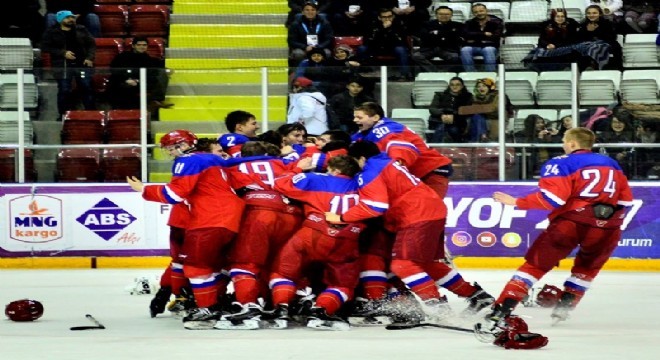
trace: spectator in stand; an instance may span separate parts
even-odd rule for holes
[[[464,33],[463,37],[464,43],[461,49],[461,60],[465,71],[475,71],[474,60],[474,56],[484,56],[485,71],[496,71],[496,68],[499,45],[504,32],[503,20],[495,16],[489,15],[486,5],[479,3],[474,3],[471,9],[474,17],[465,22]]]
[[[656,1],[640,0],[628,0],[623,6],[624,15],[623,17],[626,24],[635,32],[640,33],[652,32],[652,26],[656,20],[656,15],[660,10],[660,3]],[[624,31],[627,33],[630,31]]]
[[[569,66],[571,62],[576,62],[580,59],[571,45],[576,44],[579,28],[579,24],[576,20],[569,18],[565,9],[558,8],[551,11],[550,19],[541,24],[542,29],[538,41],[538,45],[536,49],[532,50],[529,54],[523,61],[526,67],[535,71],[544,71],[561,70]]]
[[[358,128],[354,121],[353,111],[355,107],[367,102],[374,102],[375,100],[364,93],[366,83],[366,79],[356,76],[351,79],[346,87],[346,90],[332,97],[328,104],[329,122],[328,126],[332,130],[340,129],[351,134],[357,132]]]
[[[560,142],[563,137],[564,133],[568,130],[574,127],[573,122],[572,115],[567,115],[563,117],[559,120],[558,134],[555,137],[555,142]]]
[[[435,11],[436,19],[426,22],[420,33],[421,41],[421,46],[419,50],[413,52],[412,57],[414,62],[421,67],[422,71],[431,72],[438,71],[436,66],[429,61],[436,57],[440,57],[444,63],[451,64],[460,64],[460,47],[462,42],[463,28],[463,24],[452,20],[453,10],[447,6],[440,6]],[[444,71],[452,71],[448,69]]]
[[[435,131],[429,140],[433,143],[440,143],[448,140],[451,142],[465,142],[469,136],[467,132],[469,116],[459,115],[458,111],[460,107],[472,104],[472,94],[466,89],[462,78],[458,77],[454,77],[450,79],[447,89],[442,92],[436,92],[429,108],[430,113],[429,124],[429,128]]]
[[[609,123],[609,127],[605,131],[601,132],[597,138],[597,143],[631,143],[635,141],[635,130],[632,125],[632,114],[628,111],[624,109],[615,109],[612,118]],[[605,155],[608,155],[617,161],[627,176],[631,174],[634,149],[618,147],[601,147],[600,152]]]
[[[47,29],[42,39],[42,52],[50,54],[53,74],[58,86],[57,100],[60,117],[67,111],[75,108],[72,98],[73,82],[75,78],[77,89],[82,95],[82,99],[85,109],[91,110],[95,108],[92,78],[96,47],[94,38],[84,26],[76,24],[76,17],[71,11],[63,10],[56,13],[56,19],[59,25]]]
[[[330,12],[332,25],[336,36],[363,36],[367,31],[370,24],[372,15],[369,10],[369,0],[333,0]]]
[[[361,65],[358,61],[355,60],[353,49],[349,46],[344,44],[339,44],[334,48],[333,55],[328,61],[328,66],[334,67],[339,74],[335,74],[341,77],[347,76],[352,77],[358,73]]]
[[[72,12],[76,15],[78,23],[83,24],[94,37],[97,38],[101,37],[101,26],[99,16],[93,12],[95,1],[93,0],[46,0],[46,30],[59,24],[58,23],[56,13],[63,10],[68,10]]]
[[[544,118],[536,114],[529,114],[524,120],[524,129],[514,135],[516,142],[534,144],[551,143],[555,143],[559,131],[548,124]],[[538,177],[541,165],[551,158],[550,152],[554,149],[539,147],[535,147],[527,150],[530,157],[526,159],[528,174]]]
[[[428,8],[431,7],[432,0],[383,0],[379,2],[379,6],[386,8],[390,8],[402,23],[407,30],[409,35],[418,36],[422,25],[429,21],[431,17]]]
[[[489,78],[482,78],[477,81],[472,97],[472,105],[464,106],[459,107],[458,115],[472,115],[470,119],[468,135],[469,142],[481,142],[496,141],[499,137],[499,113],[498,109],[499,99],[499,93],[496,87],[495,81]],[[513,115],[513,107],[508,97],[505,94],[505,100],[506,108],[505,115],[507,119]]]
[[[298,65],[313,49],[319,48],[324,50],[328,59],[331,55],[330,50],[333,44],[334,38],[333,30],[329,22],[318,15],[318,4],[311,2],[306,2],[302,8],[303,15],[298,21],[294,21],[289,27],[287,40],[290,50],[290,58],[294,65]]]
[[[318,14],[325,19],[327,14],[330,10],[333,0],[288,0],[288,5],[290,9],[285,25],[285,26],[289,27],[292,23],[300,19],[302,15],[304,5],[309,2],[314,4],[317,6]]]
[[[407,34],[405,29],[401,22],[396,19],[394,12],[390,9],[383,8],[379,10],[378,20],[371,29],[369,34],[366,39],[365,45],[358,47],[358,59],[373,58],[377,56],[395,56],[398,62],[400,75],[392,77],[392,80],[412,80],[412,74],[409,67],[409,59],[410,53],[407,42]],[[377,63],[374,65],[382,65]]]
[[[656,147],[654,148],[640,148],[636,149],[637,155],[637,163],[638,173],[646,177],[652,176],[660,173],[660,164],[657,159],[660,159],[660,147]],[[658,131],[658,124],[653,121],[639,121],[636,130],[636,134],[637,142],[644,144],[660,144],[660,135]]]
[[[319,135],[328,130],[327,122],[326,101],[326,97],[314,87],[311,80],[303,77],[298,77],[293,82],[292,93],[290,94],[288,114],[287,115],[287,124],[298,123],[304,125],[310,135]]]
[[[148,39],[145,37],[134,37],[132,44],[132,50],[123,52],[117,55],[110,64],[111,72],[108,89],[109,99],[112,107],[116,109],[139,109],[140,105],[139,68],[147,68],[147,98],[148,104],[151,109],[171,107],[173,104],[164,102],[169,79],[168,74],[164,67],[164,61],[151,56],[147,53],[148,45]]]
[[[623,0],[585,0],[585,8],[593,5],[597,6],[601,8],[603,12],[603,16],[607,19],[613,22],[619,22],[622,16],[623,16],[623,12],[621,11],[623,4]]]
[[[610,46],[610,53],[612,57],[606,65],[613,69],[623,71],[623,58],[621,46],[617,40],[617,35],[613,23],[605,18],[603,11],[598,5],[591,5],[585,9],[585,18],[580,24],[580,29],[578,33],[578,40],[582,42],[595,42],[602,41],[606,43]],[[597,68],[601,68],[601,64],[593,64],[592,67]]]

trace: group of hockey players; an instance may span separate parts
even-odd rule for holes
[[[364,103],[354,109],[354,121],[360,130],[352,136],[334,129],[311,137],[300,123],[283,125],[280,129],[257,135],[259,127],[254,115],[240,110],[230,113],[225,120],[229,133],[221,136],[215,144],[203,144],[188,130],[173,130],[160,140],[161,149],[173,157],[172,180],[166,185],[144,184],[132,176],[126,181],[147,200],[173,204],[169,220],[172,262],[161,278],[161,287],[150,305],[152,317],[167,310],[182,317],[186,329],[233,329],[286,328],[296,322],[311,328],[349,330],[348,317],[361,317],[364,321],[378,323],[386,316],[390,322],[409,324],[443,324],[457,316],[439,291],[441,287],[468,301],[460,316],[466,318],[488,307],[490,312],[474,326],[478,336],[506,348],[538,348],[548,344],[545,336],[528,332],[525,322],[511,313],[536,282],[576,247],[580,246],[572,272],[562,289],[546,289],[538,296],[546,305],[555,306],[552,315],[555,320],[566,320],[617,245],[624,209],[633,199],[627,181],[616,162],[590,151],[595,138],[590,130],[579,128],[569,130],[564,137],[565,156],[552,159],[544,166],[538,192],[519,199],[503,193],[494,193],[494,199],[507,205],[551,210],[549,228],[534,243],[521,266],[496,300],[476,283],[466,281],[445,254],[444,231],[447,209],[443,201],[452,171],[451,160],[428,146],[421,137],[404,126],[387,118],[377,103]],[[234,294],[226,294],[229,282],[233,284]]]

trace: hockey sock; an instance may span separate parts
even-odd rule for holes
[[[204,268],[187,265],[184,265],[184,274],[189,279],[198,308],[207,308],[217,303],[217,283],[216,276],[210,268]]]
[[[269,286],[271,290],[273,305],[288,304],[295,298],[296,290],[296,286],[294,282],[276,273],[273,273],[269,282]]]
[[[387,285],[387,275],[385,272],[385,262],[383,258],[375,255],[366,254],[361,257],[361,269],[363,269],[359,276],[362,286],[364,294],[364,297],[371,300],[384,298],[386,294]]]
[[[171,264],[165,268],[165,269],[163,273],[160,278],[160,288],[169,287],[171,288],[172,284],[171,277]]]
[[[231,278],[234,285],[236,300],[242,304],[251,303],[249,302],[256,303],[259,293],[259,285],[257,279],[257,268],[255,264],[235,264],[230,273]]]
[[[457,271],[443,262],[435,262],[425,267],[425,268],[429,274],[435,281],[437,285],[445,288],[461,297],[469,297],[475,292],[476,288],[471,284],[465,281]]]
[[[423,300],[436,299],[440,297],[437,287],[433,280],[423,269],[420,265],[412,261],[395,259],[391,264],[391,271],[398,276],[406,285],[409,288]]]
[[[564,286],[564,292],[572,293],[575,297],[571,304],[570,308],[575,308],[591,285],[593,278],[585,274],[581,274],[573,272],[569,278],[565,281]]]
[[[331,287],[333,288],[328,288],[321,293],[318,297],[315,304],[317,307],[321,307],[325,309],[328,315],[333,315],[349,298],[351,294],[348,288],[338,287]]]
[[[223,269],[219,272],[216,272],[212,274],[216,277],[216,288],[217,294],[221,296],[226,294],[228,285],[231,280],[229,275],[229,271]]]
[[[509,298],[519,302],[525,297],[527,296],[529,290],[546,272],[526,262],[526,263],[521,266],[505,286],[495,304],[501,304],[505,299]]]
[[[188,279],[184,276],[183,269],[183,265],[179,263],[172,262],[170,266],[171,267],[171,271],[170,275],[171,279],[172,293],[178,297],[181,293],[181,288],[189,287],[189,283]]]

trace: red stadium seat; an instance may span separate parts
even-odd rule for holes
[[[470,180],[473,175],[472,167],[473,165],[473,148],[436,148],[441,154],[451,159],[452,160],[453,174],[450,180]]]
[[[165,4],[167,5],[172,4],[172,0],[134,0],[135,3],[144,3],[161,4]]]
[[[55,181],[60,182],[97,182],[101,181],[101,176],[99,156],[99,149],[62,149],[57,155],[55,175]]]
[[[136,148],[123,148],[119,149],[104,149],[101,161],[103,176],[105,182],[125,182],[127,176],[133,176],[140,177],[141,169],[140,149]]]
[[[343,37],[334,37],[334,43],[333,48],[337,47],[339,45],[347,45],[353,49],[353,52],[356,52],[358,47],[362,45],[363,45],[363,37],[361,36],[345,36]]]
[[[104,134],[105,111],[67,111],[63,117],[63,124],[61,132],[61,138],[62,144],[103,144]]]
[[[105,37],[124,37],[128,35],[128,17],[129,9],[127,5],[94,5],[94,12],[100,17],[102,35]],[[114,2],[120,2],[119,0]]]
[[[129,9],[129,18],[130,32],[131,36],[154,36],[165,37],[168,32],[170,7],[166,5],[132,5]]]
[[[499,149],[496,147],[487,147],[483,148],[475,148],[474,163],[474,180],[498,180],[499,170]],[[507,174],[506,178],[511,179],[514,175],[510,172],[514,170],[515,160],[515,149],[511,148],[507,148],[505,158],[505,167]]]
[[[147,53],[151,56],[160,59],[165,59],[165,39],[157,37],[153,37],[148,39],[148,46]],[[125,38],[124,45],[125,50],[132,49],[133,38]]]
[[[0,183],[12,183],[17,182],[18,178],[16,175],[16,167],[18,159],[17,156],[17,151],[13,149],[0,149]],[[37,173],[34,166],[34,161],[32,151],[26,148],[25,153],[25,181],[30,182],[37,182]]]
[[[101,4],[129,4],[133,2],[135,0],[95,0],[96,3]]]
[[[110,73],[97,71],[93,76],[92,80],[94,91],[97,95],[102,95],[106,93],[109,83]]]
[[[95,68],[108,68],[113,59],[120,53],[124,51],[124,43],[123,39],[119,38],[95,38],[96,46],[96,55],[94,63]]]
[[[112,110],[107,113],[106,132],[106,139],[108,143],[140,143],[140,110]]]

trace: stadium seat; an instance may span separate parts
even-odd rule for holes
[[[138,3],[144,3],[159,4],[163,4],[167,5],[172,4],[173,0],[133,0],[133,2]]]
[[[512,69],[521,69],[525,67],[522,61],[532,49],[536,48],[538,37],[534,36],[511,36],[505,38],[503,43],[500,47],[500,60],[505,66],[507,70]]]
[[[488,14],[498,17],[505,22],[507,22],[509,18],[510,8],[511,4],[507,1],[508,2],[489,2],[485,3],[488,10]],[[471,18],[471,15],[466,18],[468,19]]]
[[[465,84],[466,89],[472,93],[478,79],[487,78],[494,79],[497,83],[498,79],[498,76],[496,72],[462,72],[457,75],[462,78]]]
[[[148,39],[148,46],[147,53],[151,56],[160,59],[165,59],[165,39],[157,37],[152,37]],[[124,46],[125,50],[132,49],[132,45],[133,39],[129,37],[124,40]]]
[[[579,93],[579,102],[581,106],[590,105],[608,105],[614,102],[618,102],[618,96],[621,77],[621,72],[616,70],[601,70],[597,71],[585,71],[581,73],[580,80],[578,85]]]
[[[59,151],[56,162],[56,168],[54,178],[56,182],[97,182],[101,181],[100,161],[98,149],[64,149]]]
[[[535,104],[535,94],[538,75],[536,72],[507,72],[505,76],[506,77],[505,88],[506,86],[505,92],[509,97],[512,104],[518,106],[520,105],[527,106]]]
[[[95,72],[92,79],[92,83],[94,91],[97,96],[102,96],[106,93],[108,86],[109,82],[110,74],[109,72],[104,72],[99,70]]]
[[[19,78],[16,73],[8,73],[4,74],[0,74],[0,109],[18,109],[18,88]],[[23,83],[24,95],[23,104],[26,109],[36,109],[38,106],[38,101],[39,91],[34,74],[26,73],[23,76]]]
[[[539,23],[548,19],[548,2],[545,0],[515,0],[511,2],[510,15],[507,22],[514,23]]]
[[[125,182],[127,176],[135,176],[139,178],[141,173],[141,167],[140,148],[117,148],[115,149],[104,149],[101,161],[101,169],[103,173],[103,178],[105,182]]]
[[[101,32],[104,37],[123,37],[128,35],[128,19],[129,9],[127,5],[119,5],[115,4],[109,5],[97,5],[94,6],[94,11],[99,17],[101,24]],[[119,2],[118,0],[113,2]],[[101,2],[97,0],[97,2]]]
[[[567,14],[569,18],[572,18],[577,21],[581,21],[584,17],[585,1],[583,0],[551,0],[550,7],[548,10],[548,19],[550,16],[551,9],[564,8],[567,10]]]
[[[433,12],[434,10],[441,6],[447,6],[453,10],[453,15],[451,20],[459,22],[464,22],[472,17],[471,12],[471,2],[438,2],[434,1],[432,5]],[[431,17],[435,18],[434,16]]]
[[[428,109],[418,109],[398,108],[392,110],[392,119],[400,123],[405,125],[424,139],[426,138],[425,135],[428,128],[428,119],[430,114]]]
[[[16,149],[0,149],[0,183],[14,183],[18,181],[18,178],[16,172],[16,167],[18,159]],[[24,153],[25,161],[25,181],[30,182],[37,182],[37,173],[34,166],[34,162],[32,150],[26,149]]]
[[[103,143],[104,135],[105,111],[68,111],[64,114],[61,135],[61,140],[62,144],[99,144]]]
[[[109,68],[110,64],[115,57],[120,53],[124,51],[124,40],[120,38],[95,38],[96,46],[96,55],[94,63],[95,68]]]
[[[339,37],[334,37],[334,43],[333,48],[338,46],[339,45],[346,45],[350,46],[353,51],[356,52],[359,46],[363,45],[363,37],[361,36],[343,36]]]
[[[17,144],[19,140],[18,121],[19,111],[0,111],[0,144]],[[24,133],[23,139],[26,144],[32,144],[34,136],[33,127],[28,111],[23,112]]]
[[[95,0],[96,3],[101,4],[129,4],[133,2],[135,0]]]
[[[495,147],[474,148],[473,167],[474,165],[474,180],[497,180],[499,177],[499,148]],[[505,151],[505,170],[507,179],[511,179],[515,178],[515,167],[515,149],[511,148],[507,148]]]
[[[660,49],[656,44],[657,34],[627,34],[623,44],[623,49],[624,67],[627,68],[652,67],[660,67]]]
[[[154,36],[165,37],[168,31],[170,8],[166,5],[132,5],[129,9],[129,23],[131,36]]]
[[[140,110],[112,110],[107,112],[106,131],[106,137],[107,143],[139,143],[141,139],[140,136]]]
[[[414,106],[419,107],[428,107],[431,103],[434,96],[435,92],[440,92],[446,89],[451,78],[456,76],[456,73],[452,72],[430,72],[426,73],[420,73],[417,75],[413,84],[412,95],[412,101]]]
[[[659,104],[660,102],[659,88],[660,82],[660,70],[627,70],[623,72],[620,88],[623,101],[635,103],[640,103]]]
[[[443,155],[451,159],[452,163],[453,173],[451,177],[451,181],[458,180],[471,180],[473,176],[473,168],[472,159],[473,161],[474,148],[449,148],[443,147],[441,148],[434,148],[437,150]]]
[[[571,103],[572,95],[572,75],[570,71],[550,71],[548,72],[541,72],[539,75],[536,88],[537,98],[537,104],[541,106],[552,105],[568,105]]]

